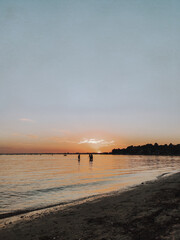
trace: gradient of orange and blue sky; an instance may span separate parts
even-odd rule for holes
[[[116,147],[157,142],[161,144],[168,143],[180,143],[180,43],[180,0],[155,0],[151,1],[141,0],[42,0],[31,1],[21,0],[0,0],[0,130],[0,153],[27,152],[64,152],[109,151]]]

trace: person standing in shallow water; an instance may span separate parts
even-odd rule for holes
[[[80,161],[80,154],[78,154],[78,161]]]
[[[89,154],[89,161],[93,161],[93,154],[91,154],[93,153]]]

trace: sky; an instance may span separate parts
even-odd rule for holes
[[[121,148],[130,145],[135,145],[158,142],[159,144],[180,143],[180,47],[180,0],[174,0],[51,0],[0,0],[0,153],[45,152],[85,152],[92,151],[99,152],[110,151],[114,148]]]

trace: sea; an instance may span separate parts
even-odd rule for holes
[[[0,218],[3,218],[35,210],[57,205],[92,196],[109,193],[113,191],[120,191],[136,185],[146,181],[153,180],[166,174],[171,174],[180,171],[180,156],[156,156],[122,155],[109,155],[97,154],[93,155],[93,161],[89,162],[89,155],[85,154],[81,155],[80,161],[78,161],[78,155],[74,154],[68,154],[65,156],[62,154],[43,154],[39,155],[0,155]]]

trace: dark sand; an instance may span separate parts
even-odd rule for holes
[[[85,240],[89,239],[98,240],[152,240],[158,239],[175,240],[180,240],[180,173],[169,176],[164,176],[155,181],[148,182],[135,187],[127,191],[120,193],[115,193],[105,197],[97,198],[91,201],[85,201],[80,204],[73,204],[64,208],[59,206],[52,209],[26,214],[20,216],[1,220],[0,239],[3,240],[9,239],[16,240],[30,240],[28,239],[49,240],[59,239],[66,240]]]

